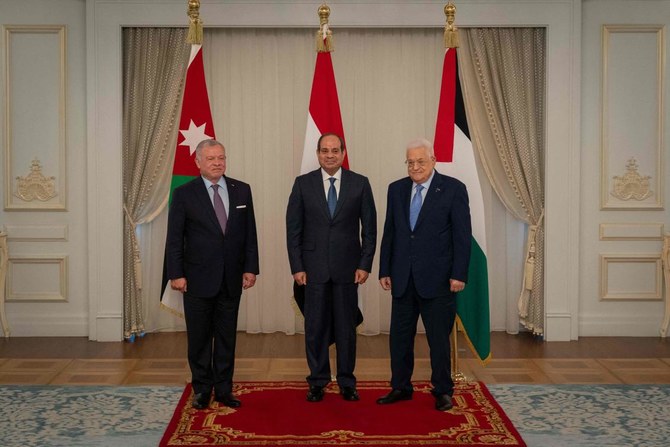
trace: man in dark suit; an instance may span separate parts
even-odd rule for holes
[[[368,178],[342,168],[346,150],[340,137],[334,134],[323,134],[318,141],[317,156],[321,168],[296,178],[288,203],[286,220],[287,230],[287,245],[291,271],[297,285],[306,285],[304,310],[305,324],[306,356],[309,368],[307,401],[316,402],[323,400],[325,386],[330,382],[329,347],[331,337],[335,341],[337,356],[337,381],[344,399],[350,401],[359,400],[354,373],[356,350],[357,287],[366,281],[371,270],[376,241],[376,209]]]
[[[167,271],[172,289],[183,292],[185,320],[187,327],[188,358],[191,371],[194,396],[192,406],[197,409],[208,408],[213,388],[216,400],[230,407],[238,407],[242,404],[232,393],[232,384],[238,312],[242,290],[254,286],[259,269],[257,234],[251,190],[248,184],[225,176],[226,158],[224,145],[215,140],[204,140],[197,146],[195,160],[201,176],[175,189],[169,211],[166,247]]]
[[[377,400],[378,404],[389,404],[412,398],[413,389],[411,381],[414,365],[414,342],[419,314],[423,320],[430,349],[432,392],[435,398],[435,408],[441,412],[452,408],[453,383],[450,370],[451,366],[449,337],[456,316],[456,293],[464,289],[467,280],[471,243],[471,226],[468,195],[464,184],[454,178],[439,174],[434,170],[435,160],[431,143],[423,138],[410,143],[407,148],[406,159],[409,176],[389,184],[387,209],[381,246],[379,278],[382,288],[393,293],[390,335],[391,368],[392,372],[391,391]]]

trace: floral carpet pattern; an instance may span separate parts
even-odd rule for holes
[[[183,387],[128,387],[0,386],[0,443],[5,447],[153,447],[157,446],[183,391]],[[510,418],[528,446],[547,447],[571,446],[582,447],[667,447],[670,434],[670,385],[488,385],[488,389]]]

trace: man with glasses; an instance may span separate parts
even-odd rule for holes
[[[414,365],[414,342],[419,314],[423,320],[430,349],[432,394],[435,398],[435,407],[439,412],[452,409],[453,384],[451,370],[449,337],[456,316],[456,293],[464,289],[467,277],[471,245],[471,226],[468,195],[465,185],[458,180],[434,171],[435,159],[431,142],[418,138],[407,145],[406,162],[409,176],[389,184],[387,209],[380,254],[380,284],[384,290],[390,290],[393,298],[390,329],[391,379],[391,391],[377,400],[377,404],[390,404],[412,398],[413,389],[411,381]]]
[[[376,243],[376,211],[370,184],[367,178],[342,167],[346,151],[342,140],[338,135],[327,133],[320,137],[316,149],[320,168],[296,178],[288,203],[286,219],[288,256],[294,280],[299,286],[305,285],[305,297],[304,308],[306,355],[309,368],[307,401],[316,402],[323,400],[325,386],[330,382],[329,347],[331,339],[335,342],[337,354],[337,380],[343,400],[359,401],[354,373],[356,350],[356,320],[358,312],[357,286],[366,282],[371,269]]]

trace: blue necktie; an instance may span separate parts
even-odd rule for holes
[[[422,204],[422,200],[421,191],[425,188],[421,185],[417,185],[415,189],[415,194],[411,202],[410,207],[410,226],[413,231],[418,217],[420,212]]]
[[[331,177],[329,179],[330,183],[330,187],[328,191],[327,200],[330,216],[333,217],[335,210],[337,202],[337,195],[334,183],[337,178]]]

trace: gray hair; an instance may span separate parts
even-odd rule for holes
[[[225,146],[221,143],[218,141],[214,139],[205,139],[200,142],[197,146],[195,151],[197,160],[201,160],[201,154],[203,149],[207,147],[218,146],[219,146],[225,150]]]
[[[414,149],[419,148],[425,148],[428,152],[430,157],[434,157],[434,151],[433,146],[431,142],[425,138],[419,137],[409,142],[406,147],[406,150]]]

